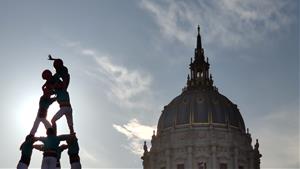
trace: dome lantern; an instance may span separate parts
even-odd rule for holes
[[[212,90],[214,89],[212,79],[210,78],[209,69],[210,64],[208,63],[208,59],[207,57],[205,62],[205,59],[204,50],[202,47],[201,37],[200,32],[200,27],[198,24],[198,30],[197,41],[194,56],[194,61],[191,57],[191,62],[189,66],[190,72],[190,76],[189,74],[190,79],[187,80],[187,86],[186,88],[187,90],[200,88],[204,88]]]

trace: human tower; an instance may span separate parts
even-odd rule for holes
[[[55,74],[53,75],[51,71],[47,69],[42,72],[42,78],[46,81],[42,87],[43,94],[40,98],[39,103],[39,107],[37,115],[30,133],[26,136],[25,141],[21,144],[20,148],[21,154],[21,158],[17,166],[17,169],[27,169],[29,166],[31,158],[33,148],[39,150],[43,152],[43,158],[41,166],[42,169],[53,169],[60,168],[60,160],[61,154],[64,150],[68,149],[68,153],[71,169],[81,169],[81,165],[80,161],[78,140],[74,131],[73,125],[72,108],[70,102],[69,94],[67,90],[70,82],[70,76],[67,67],[64,65],[62,60],[58,58],[53,58],[50,54],[48,60],[53,61],[53,66],[55,69]],[[57,136],[57,128],[56,121],[60,119],[62,116],[66,117],[68,125],[70,132],[70,134],[61,135]],[[59,104],[60,108],[56,114],[52,117],[51,123],[46,119],[47,115],[47,111],[50,105],[55,101]],[[35,137],[36,132],[41,121],[45,125],[47,137]],[[42,144],[33,144],[37,141],[44,143]],[[60,144],[61,141],[66,141],[67,144]]]

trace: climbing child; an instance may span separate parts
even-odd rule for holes
[[[39,103],[39,107],[36,119],[35,118],[34,124],[30,132],[30,134],[34,136],[41,121],[43,123],[46,129],[47,129],[52,126],[51,125],[47,119],[46,120],[47,113],[49,106],[57,99],[55,98],[51,98],[52,93],[53,95],[52,87],[46,82],[44,85],[43,90],[43,94],[40,98]],[[46,77],[45,73],[46,75],[47,73],[49,77],[49,70],[45,70],[44,72],[43,70],[42,76],[43,78]],[[51,73],[50,71],[50,76],[52,76]]]

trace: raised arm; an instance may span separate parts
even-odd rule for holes
[[[34,137],[34,140],[37,141],[45,142],[46,138],[47,137]]]
[[[49,53],[48,58],[48,60],[56,60],[53,58],[52,57]]]

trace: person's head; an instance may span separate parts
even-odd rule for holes
[[[30,135],[28,135],[25,137],[25,141],[21,144],[20,149],[21,151],[22,149],[24,144],[29,144],[33,145],[33,143],[37,140],[34,139],[34,135],[29,134]]]
[[[53,63],[53,65],[56,70],[62,68],[63,66],[63,61],[60,59],[55,59]]]
[[[44,80],[48,80],[52,78],[52,72],[49,70],[47,69],[42,72],[42,77]]]
[[[55,130],[51,127],[49,128],[48,128],[46,132],[47,136],[51,136],[52,134],[52,136],[55,135]]]

